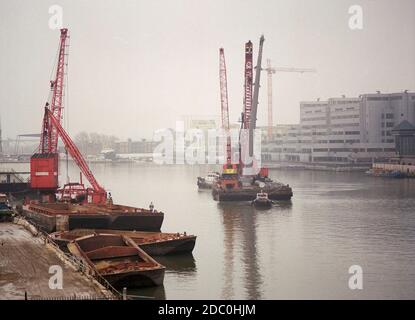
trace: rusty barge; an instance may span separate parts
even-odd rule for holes
[[[103,234],[127,236],[131,239],[142,249],[148,254],[152,256],[159,256],[183,253],[191,253],[194,248],[197,236],[178,233],[145,232],[139,231],[108,230],[88,229],[74,229],[76,230],[57,232],[50,234],[50,237],[60,246],[62,250],[67,250],[67,245],[72,241],[84,236],[98,234]]]
[[[92,271],[103,277],[112,285],[117,288],[126,287],[142,287],[162,285],[164,280],[165,267],[160,264],[139,248],[131,238],[121,235],[97,234],[99,235],[90,235],[83,237],[77,239],[68,244],[68,248],[71,253],[86,262]]]
[[[92,229],[101,229],[153,231],[160,231],[164,217],[164,213],[159,211],[114,204],[88,204],[56,203],[30,203],[23,206],[22,211],[23,216],[46,232],[50,233],[55,231],[85,228]]]

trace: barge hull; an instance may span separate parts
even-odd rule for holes
[[[197,237],[193,235],[188,235],[169,233],[143,232],[139,232],[115,230],[80,229],[64,232],[56,232],[51,235],[52,239],[56,242],[63,251],[68,251],[67,246],[69,242],[83,236],[94,234],[109,234],[124,235],[130,238],[142,249],[151,256],[160,256],[185,253],[191,253],[194,249]]]
[[[25,217],[44,231],[50,233],[57,230],[88,229],[108,229],[138,231],[160,231],[163,222],[164,216],[163,212],[154,211],[117,205],[112,206],[80,205],[60,203],[50,203],[46,204],[31,204],[23,206],[22,213]],[[64,228],[60,228],[64,222],[66,224]]]
[[[152,256],[160,256],[172,254],[189,253],[193,251],[195,245],[196,237],[189,239],[181,239],[168,241],[145,244],[139,245],[146,253]]]
[[[250,190],[226,191],[214,189],[212,193],[214,200],[219,201],[251,201],[255,200],[258,192],[261,192],[261,190]],[[268,198],[271,200],[283,201],[290,200],[293,195],[292,191],[285,191],[283,192],[278,192],[268,193]],[[265,189],[264,192],[268,192]]]
[[[134,272],[135,271],[117,274],[105,275],[102,276],[112,285],[117,288],[121,288],[125,287],[134,288],[144,287],[159,286],[163,284],[164,278],[164,269],[157,269],[153,270]]]
[[[137,216],[118,214],[114,216],[102,215],[91,216],[85,215],[71,215],[69,218],[69,230],[78,229],[105,229],[137,231],[160,231],[163,221],[163,216],[156,215],[152,216]]]

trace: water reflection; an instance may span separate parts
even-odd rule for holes
[[[256,224],[257,212],[254,207],[246,203],[221,203],[217,205],[222,213],[222,220],[224,228],[224,246],[225,250],[224,265],[224,285],[222,289],[222,299],[231,299],[235,297],[234,286],[234,277],[237,273],[235,262],[235,247],[241,248],[242,252],[241,258],[243,266],[242,283],[246,293],[246,299],[261,299],[261,295],[262,279],[258,259],[257,245]],[[241,244],[234,245],[238,240]]]
[[[186,254],[178,254],[163,256],[154,257],[158,262],[166,267],[165,282],[169,273],[172,273],[176,277],[182,278],[185,282],[186,278],[195,276],[197,270],[195,260],[191,252]],[[138,288],[134,288],[128,289],[128,294],[132,295],[136,295],[143,298],[162,300],[166,300],[166,293],[163,285],[158,287]]]
[[[182,254],[156,257],[157,261],[166,267],[166,272],[173,272],[181,274],[191,274],[196,272],[196,263],[194,258],[192,254],[188,253],[189,254]]]
[[[147,299],[164,300],[166,299],[166,295],[164,287],[164,285],[160,285],[162,286],[147,287],[143,288],[129,288],[126,293],[131,297],[129,298],[135,300]]]

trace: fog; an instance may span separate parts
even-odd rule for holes
[[[91,1],[0,0],[0,113],[3,136],[12,138],[18,134],[40,132],[42,109],[49,93],[49,84],[59,42],[59,31],[49,29],[49,7],[55,3],[63,7],[63,26],[70,29],[69,63],[65,118],[65,125],[72,136],[81,131],[105,133],[125,138],[151,138],[155,129],[175,126],[175,120],[184,115],[220,115],[218,64],[218,48],[224,46],[227,64],[230,117],[232,122],[236,122],[242,109],[244,43],[251,39],[254,43],[255,62],[260,34],[265,34],[264,63],[269,57],[275,67],[301,67],[318,69],[316,74],[278,73],[274,76],[274,123],[297,123],[299,119],[299,102],[304,100],[323,99],[340,95],[354,96],[375,91],[390,92],[415,89],[415,2],[411,0],[390,1],[386,0],[367,1],[328,0],[184,1],[180,0],[164,1]],[[349,29],[349,7],[356,4],[363,8],[363,30]],[[266,74],[263,72],[258,115],[259,126],[266,124]]]

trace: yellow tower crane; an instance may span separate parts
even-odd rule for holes
[[[268,103],[268,124],[267,128],[268,130],[267,134],[269,140],[272,135],[273,119],[273,111],[272,90],[272,75],[278,72],[286,72],[309,73],[315,73],[317,70],[310,68],[303,68],[281,67],[277,67],[273,68],[271,65],[271,60],[267,58],[267,68],[261,70],[267,71],[267,81]]]

